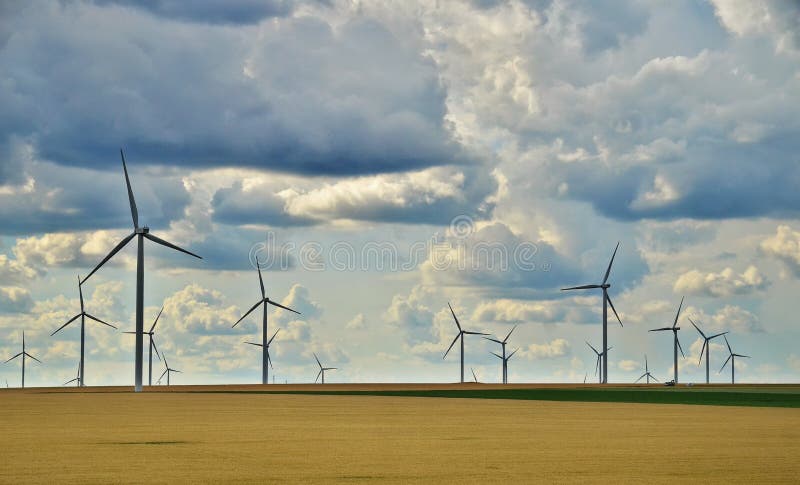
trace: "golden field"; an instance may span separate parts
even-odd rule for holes
[[[0,394],[0,434],[4,442],[0,479],[1,483],[172,483],[176,482],[329,483],[427,483],[640,482],[703,482],[800,483],[800,409],[708,406],[403,397],[185,392],[211,390],[263,390],[263,386],[175,386],[135,395],[127,388],[3,390]],[[329,389],[375,388],[379,386],[324,386]],[[321,389],[313,386],[277,386],[273,389]],[[404,389],[436,386],[380,386],[379,388]]]

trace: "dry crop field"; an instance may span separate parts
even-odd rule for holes
[[[666,483],[677,479],[708,482],[799,483],[800,477],[800,408],[536,401],[526,400],[262,393],[263,386],[174,386],[136,395],[126,388],[0,390],[0,433],[4,441],[0,482],[95,483],[239,482],[390,483],[584,482],[589,481]],[[325,390],[407,390],[457,388],[462,386],[324,386]],[[321,386],[274,386],[279,391],[321,391]]]

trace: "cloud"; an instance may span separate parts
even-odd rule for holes
[[[800,47],[800,36],[796,28],[800,21],[800,7],[793,1],[739,0],[712,0],[716,15],[725,28],[738,36],[744,36],[756,34],[765,34],[774,38],[776,47],[779,51],[795,49]]]
[[[225,306],[225,299],[222,293],[216,290],[208,289],[194,283],[188,285],[169,296],[164,301],[164,312],[158,325],[162,328],[166,325],[178,332],[198,335],[207,335],[228,334],[237,330],[231,330],[231,326],[241,317],[240,310],[233,306]],[[240,332],[246,332],[252,329],[248,322],[242,322],[237,328],[241,327]],[[156,308],[153,318],[158,313]]]
[[[623,371],[630,372],[639,369],[641,364],[638,362],[631,360],[622,360],[617,363],[617,367]]]
[[[800,277],[800,232],[793,230],[789,225],[780,225],[777,229],[776,234],[761,241],[760,246],[760,250],[764,253],[780,260],[788,266],[796,276]]]
[[[282,17],[290,14],[294,6],[294,2],[290,0],[238,0],[234,1],[206,0],[194,2],[190,5],[183,2],[168,0],[94,0],[94,3],[102,6],[113,5],[142,9],[156,16],[180,21],[216,24],[254,24],[271,17]]]
[[[366,327],[366,322],[365,317],[363,313],[359,313],[344,325],[346,329],[353,330],[362,329]]]
[[[0,122],[10,135],[30,140],[40,158],[60,164],[104,169],[122,145],[131,160],[142,164],[202,167],[251,167],[310,175],[348,175],[396,172],[450,164],[465,165],[475,160],[453,136],[446,122],[446,91],[432,60],[422,54],[421,38],[399,37],[380,20],[362,14],[335,25],[311,9],[298,17],[277,17],[256,27],[234,29],[199,23],[175,23],[129,8],[107,8],[83,2],[24,7],[10,18],[20,32],[37,32],[33,35],[11,36],[6,43],[0,65],[8,80],[0,90],[4,110]],[[191,11],[204,20],[219,19],[217,12],[241,12],[244,19],[254,18],[250,11],[277,3],[215,6],[207,3],[197,9],[178,7],[171,2],[151,2],[143,5],[148,11],[185,19]],[[31,79],[58,79],[58,82],[26,82]]]
[[[703,329],[704,324],[708,326],[709,330],[716,331],[730,331],[738,333],[760,333],[765,331],[764,327],[757,315],[745,309],[735,305],[726,305],[712,314],[707,314],[702,310],[692,307],[688,307],[683,314],[692,318]]]
[[[556,338],[548,343],[540,344],[531,344],[526,348],[524,348],[520,351],[522,355],[530,360],[550,359],[563,357],[571,354],[571,347],[568,341],[562,338]]]
[[[473,313],[473,319],[485,322],[494,322],[517,323],[534,321],[539,322],[553,322],[564,319],[565,315],[564,309],[566,305],[560,301],[528,302],[503,299],[486,302],[481,302],[475,309]]]
[[[7,313],[20,313],[30,311],[33,306],[33,301],[28,290],[24,288],[4,286],[0,286],[0,312]]]
[[[474,214],[486,217],[494,206],[489,200],[498,187],[494,177],[486,177],[482,171],[440,167],[401,174],[346,178],[306,188],[296,182],[277,185],[266,177],[245,183],[236,182],[233,186],[221,189],[215,193],[212,204],[216,221],[231,224],[266,224],[279,227],[313,225],[343,219],[416,224],[446,223],[459,214]]]
[[[275,318],[277,322],[282,322],[288,319],[291,320],[299,318],[303,320],[309,320],[318,319],[322,314],[322,306],[311,298],[309,290],[305,287],[295,282],[290,289],[286,297],[281,300],[281,304],[298,312],[301,312],[299,316],[279,308],[275,309]]]
[[[769,288],[770,282],[760,272],[757,267],[751,265],[742,273],[737,275],[729,266],[718,273],[703,273],[697,270],[691,270],[680,275],[673,286],[673,292],[680,294],[684,294],[714,297],[728,297],[736,295],[748,295]]]

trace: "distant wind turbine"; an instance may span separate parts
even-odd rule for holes
[[[79,362],[78,366],[77,375],[76,377],[64,383],[63,386],[65,386],[73,382],[76,382],[76,384],[79,388],[81,385],[81,363]]]
[[[102,320],[90,314],[85,311],[84,302],[80,277],[78,275],[78,282],[80,305],[80,313],[73,317],[51,334],[51,337],[80,317],[80,359],[79,368],[81,369],[78,374],[79,378],[77,386],[82,387],[85,385],[85,376],[83,370],[85,368],[84,361],[85,337],[85,319],[88,318],[102,324],[112,328],[117,329],[117,327]]]
[[[502,346],[502,357],[498,355],[502,361],[502,380],[503,384],[507,384],[507,366],[506,349],[506,345],[509,338],[511,334],[515,329],[518,325],[514,325],[507,335],[502,341],[489,337],[483,337],[483,338],[497,343]],[[492,353],[496,356],[497,354]]]
[[[267,341],[266,346],[267,359],[269,364],[270,368],[274,369],[269,351],[269,347],[272,342],[280,330],[281,329],[277,329],[274,333],[272,337]],[[264,345],[260,343],[250,342],[249,341],[244,343],[255,346],[264,348]],[[275,382],[275,376],[273,373],[273,385]]]
[[[28,357],[32,359],[41,364],[41,361],[35,357],[27,353],[25,343],[25,335],[23,330],[22,341],[22,352],[18,353],[4,362],[7,363],[21,356],[22,358],[22,363],[21,367],[22,373],[21,387],[25,389],[25,369],[26,367],[25,362],[25,358]]]
[[[603,384],[603,377],[604,373],[602,372],[604,368],[605,364],[604,365],[605,360],[604,357],[608,354],[606,353],[614,347],[608,347],[605,352],[600,352],[587,342],[586,343],[593,351],[596,355],[596,368],[595,375],[599,375],[599,383]]]
[[[726,336],[724,338],[729,351],[729,356],[718,373],[723,371],[729,360],[731,363],[731,383],[735,385],[735,358],[737,357],[746,358],[750,358],[750,356],[739,354],[733,352],[729,343]]]
[[[170,376],[172,372],[182,373],[181,372],[181,371],[170,367],[166,358],[166,356],[164,356],[165,369],[161,376],[159,377],[158,382],[160,383],[165,374],[166,374],[167,379],[166,384],[168,387],[170,384]]]
[[[645,354],[645,370],[646,372],[638,378],[634,383],[638,383],[641,379],[646,377],[647,384],[649,384],[651,378],[657,382],[658,382],[658,378],[657,380],[649,371],[647,357]]]
[[[678,351],[680,348],[681,355],[685,358],[684,352],[678,338],[678,332],[680,329],[677,324],[684,299],[682,296],[682,298],[672,326],[654,329],[651,329],[650,332],[667,331],[672,331],[674,335],[674,380],[677,385],[678,381]]]
[[[490,334],[477,332],[467,331],[463,330],[449,302],[448,301],[448,306],[458,328],[459,332],[445,353],[443,359],[447,356],[449,352],[458,340],[461,339],[461,357],[460,378],[460,382],[464,384],[464,335],[478,335],[485,336]]]
[[[619,247],[619,242],[618,242],[613,253],[601,284],[594,284],[563,288],[562,291],[590,289],[602,289],[603,301],[603,318],[602,322],[603,326],[603,343],[602,348],[606,348],[608,344],[607,337],[607,308],[609,305],[621,326],[622,326],[621,320],[615,309],[613,304],[608,294],[608,290],[611,286],[608,282],[609,277],[615,256]],[[601,383],[607,383],[607,357],[603,351]]]
[[[148,332],[143,333],[149,336],[148,366],[148,385],[152,387],[152,359],[154,350],[160,362],[161,359],[154,340],[154,329],[159,320],[160,317],[163,312],[164,308],[163,305]],[[136,331],[131,331],[127,332],[122,333],[129,334],[136,334]]]
[[[272,339],[268,340],[268,306],[272,305],[294,313],[299,315],[299,312],[280,304],[267,297],[259,264],[257,263],[257,268],[262,298],[251,307],[231,328],[235,327],[245,318],[259,306],[263,304],[262,325],[262,341],[260,346],[262,347],[262,384],[268,384],[268,365],[270,360],[269,355],[269,343]]]
[[[516,349],[509,354],[502,356],[493,352],[489,352],[493,355],[501,359],[504,373],[504,379],[503,383],[508,384],[507,377],[508,362],[519,349]]]
[[[136,331],[135,336],[136,340],[135,361],[135,392],[142,392],[143,354],[143,337],[144,333],[143,320],[144,294],[144,238],[148,239],[153,242],[192,256],[201,259],[198,255],[181,248],[150,233],[147,226],[139,227],[138,213],[126,166],[123,152],[120,150],[134,228],[134,232],[124,238],[89,274],[82,282],[86,282],[90,277],[134,238],[137,237],[137,269],[136,292]]]
[[[313,356],[314,354],[315,359],[319,366],[320,370],[315,380],[315,383],[319,380],[321,375],[322,380],[321,381],[322,384],[325,384],[325,371],[331,370],[335,370],[338,368],[332,367],[323,367],[320,361],[314,352]]]
[[[700,334],[704,340],[703,347],[700,352],[700,358],[698,362],[698,366],[702,362],[703,356],[703,350],[705,350],[706,368],[706,383],[709,384],[710,382],[709,372],[710,362],[710,342],[711,340],[720,336],[723,336],[729,332],[724,332],[713,335],[707,337],[693,321],[690,317],[689,320],[692,324],[697,330]]]

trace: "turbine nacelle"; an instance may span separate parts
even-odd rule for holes
[[[137,234],[148,234],[150,230],[148,226],[142,226],[144,227],[139,227],[135,228],[134,233]]]

